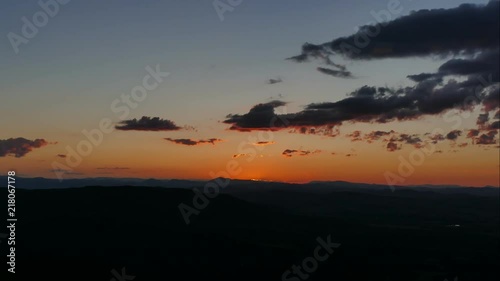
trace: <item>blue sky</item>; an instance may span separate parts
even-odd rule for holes
[[[111,116],[110,103],[140,83],[145,74],[144,67],[160,64],[162,70],[172,73],[140,106],[132,112],[130,117],[157,116],[173,120],[180,125],[190,125],[199,129],[191,135],[200,138],[216,134],[226,139],[242,137],[226,130],[227,126],[220,123],[228,113],[248,112],[249,106],[281,97],[289,103],[287,110],[293,112],[310,103],[340,100],[348,93],[364,85],[371,85],[396,87],[409,85],[407,74],[435,71],[444,61],[436,58],[405,59],[390,59],[362,62],[344,61],[357,79],[337,79],[317,73],[315,64],[297,64],[284,59],[299,53],[303,42],[321,43],[354,33],[358,26],[374,21],[371,11],[386,10],[390,0],[363,0],[347,1],[317,0],[313,1],[297,0],[245,0],[231,12],[225,13],[223,22],[219,18],[212,1],[193,0],[181,1],[91,1],[73,0],[59,7],[59,12],[26,44],[20,45],[18,55],[14,52],[7,36],[10,31],[21,35],[22,17],[30,18],[41,9],[36,1],[3,1],[0,5],[0,33],[4,35],[0,41],[1,66],[0,71],[1,112],[0,127],[9,129],[0,131],[0,139],[21,136],[32,139],[42,137],[63,143],[77,143],[82,129],[95,127],[101,118]],[[456,7],[462,3],[484,4],[489,1],[463,1],[401,0],[402,12],[397,17],[409,14],[412,10]],[[266,85],[266,79],[281,77],[284,82],[276,85]],[[282,136],[289,141],[295,141],[294,136]]]

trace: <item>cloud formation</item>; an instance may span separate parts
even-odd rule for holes
[[[481,135],[475,139],[475,143],[479,145],[493,145],[497,144],[496,137],[498,135],[498,131],[497,130],[493,130]]]
[[[252,143],[252,145],[257,146],[266,146],[275,144],[275,142],[273,141],[258,141],[260,142]]]
[[[320,72],[338,77],[347,77],[352,75],[345,66],[335,63],[331,58],[339,55],[351,60],[367,60],[391,58],[435,57],[450,58],[435,71],[417,74],[409,74],[408,78],[415,82],[415,86],[394,88],[366,85],[348,94],[346,98],[336,101],[307,104],[300,112],[282,114],[276,113],[275,108],[286,104],[278,101],[256,105],[246,114],[229,115],[224,122],[231,125],[230,129],[243,131],[258,130],[280,130],[290,127],[292,132],[308,133],[319,128],[337,128],[347,122],[383,123],[416,120],[430,116],[438,116],[452,109],[471,111],[479,106],[486,115],[493,111],[498,115],[500,94],[499,55],[499,1],[491,1],[485,5],[464,4],[456,8],[448,9],[421,10],[388,22],[365,26],[355,33],[320,45],[304,43],[301,54],[288,59],[300,63],[317,59],[331,68],[319,67]],[[402,144],[410,144],[419,148],[423,142],[420,137],[413,135],[400,135],[390,140],[389,150],[400,149]],[[488,143],[488,138],[496,136],[491,131],[499,126],[498,122],[487,122],[483,121],[480,130],[490,130],[482,136],[478,143]],[[434,144],[445,139],[454,140],[460,136],[458,132],[450,133],[445,136],[432,136]],[[353,141],[360,141],[362,136],[351,136]],[[367,35],[369,40],[362,44],[360,43]],[[367,141],[377,136],[367,136]]]
[[[174,122],[166,119],[162,119],[158,117],[150,117],[144,116],[140,119],[135,119],[121,121],[119,124],[115,126],[116,129],[126,131],[134,130],[135,131],[175,131],[183,128],[177,126]]]
[[[341,55],[351,59],[370,59],[397,58],[421,56],[459,54],[467,53],[471,54],[478,50],[493,49],[498,46],[499,20],[498,14],[499,6],[499,1],[491,1],[486,5],[463,4],[456,8],[446,9],[420,10],[388,22],[362,26],[359,31],[349,36],[338,38],[326,43],[318,45],[306,43],[302,46],[302,51],[300,55],[290,58],[297,62],[303,62],[313,59],[324,58],[333,55]]]
[[[283,121],[283,116],[280,116],[275,113],[275,108],[281,107],[286,105],[286,102],[276,100],[265,103],[258,104],[252,107],[248,113],[242,115],[236,114],[230,114],[226,116],[227,119],[222,122],[233,125],[229,128],[232,130],[244,131],[255,130],[274,130],[279,128],[283,128],[287,127],[286,122]]]
[[[299,150],[287,149],[282,152],[282,154],[283,156],[289,158],[295,156],[306,156],[314,154],[320,153],[323,151],[319,150],[312,150],[314,151],[308,150]]]
[[[337,70],[321,67],[317,67],[317,70],[322,73],[328,75],[335,77],[346,78],[353,78],[353,76],[351,72],[343,70]]]
[[[394,142],[390,141],[390,143],[389,141],[386,147],[389,152],[393,152],[397,150],[400,150],[401,148],[401,146],[398,146],[398,144]]]
[[[381,131],[377,130],[379,131],[373,131],[367,134],[365,134],[364,139],[369,143],[371,143],[380,139],[383,137],[386,137],[390,135],[395,134],[395,131],[391,130],[392,131]]]
[[[210,144],[214,145],[218,142],[222,142],[224,140],[214,138],[203,140],[183,139],[179,139],[165,138],[165,140],[178,144],[183,145],[189,146],[193,146],[205,144]]]
[[[271,85],[276,84],[283,82],[283,80],[282,79],[278,77],[279,78],[271,78],[267,80],[267,84]]]
[[[0,157],[13,156],[19,158],[24,156],[31,151],[36,148],[40,148],[49,144],[46,140],[42,139],[29,140],[24,138],[19,137],[19,138],[0,139]]]
[[[450,132],[446,135],[446,139],[454,141],[458,139],[459,135],[460,137],[462,133],[460,130],[454,130]]]
[[[347,121],[354,122],[364,122],[385,123],[393,121],[402,121],[415,120],[425,116],[439,115],[451,109],[472,110],[475,106],[475,102],[482,101],[484,106],[488,105],[490,111],[499,107],[489,100],[498,100],[498,91],[496,86],[482,88],[479,82],[471,84],[469,80],[461,82],[451,80],[445,84],[437,80],[426,80],[413,87],[406,87],[395,90],[384,87],[376,87],[364,86],[349,94],[347,98],[334,102],[313,103],[306,106],[304,110],[296,113],[282,114],[275,114],[275,108],[287,104],[279,101],[256,105],[246,114],[228,115],[224,123],[231,124],[231,130],[247,131],[252,130],[280,130],[287,127],[338,126]]]
[[[354,122],[369,122],[384,123],[394,121],[414,120],[426,116],[441,114],[451,109],[470,110],[480,103],[486,113],[499,108],[500,81],[499,76],[498,25],[499,21],[498,10],[500,4],[496,1],[484,6],[464,5],[454,9],[423,10],[387,23],[377,25],[382,30],[379,35],[372,38],[370,45],[354,53],[346,53],[345,44],[354,44],[358,35],[366,31],[366,28],[353,35],[320,45],[304,44],[301,55],[289,59],[302,63],[311,59],[320,59],[329,65],[333,65],[340,70],[319,67],[318,70],[326,74],[345,77],[350,75],[344,66],[333,63],[329,56],[340,53],[352,59],[372,59],[437,55],[445,56],[451,54],[463,56],[453,58],[442,64],[435,73],[425,73],[408,75],[416,84],[415,86],[394,89],[387,87],[378,87],[366,85],[350,93],[347,98],[334,102],[313,103],[306,106],[304,110],[295,114],[275,115],[272,107],[267,108],[268,119],[279,117],[286,118],[289,127],[310,126],[337,126],[347,121]],[[252,126],[252,114],[246,114],[245,119],[247,126],[254,129],[259,126]],[[259,122],[269,124],[269,120],[261,118]],[[227,123],[234,124],[236,120],[227,119]]]

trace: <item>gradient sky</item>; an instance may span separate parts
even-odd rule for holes
[[[160,65],[161,70],[171,73],[137,108],[131,110],[128,119],[150,116],[170,120],[189,129],[156,132],[116,130],[104,136],[104,141],[93,149],[65,178],[86,177],[138,177],[206,179],[227,170],[227,163],[238,163],[238,171],[232,178],[304,182],[314,180],[343,180],[357,182],[386,183],[387,171],[397,174],[401,156],[406,159],[417,148],[408,144],[401,144],[401,149],[389,153],[382,138],[369,144],[366,140],[354,141],[347,135],[359,130],[362,136],[374,130],[394,131],[398,134],[418,134],[422,138],[436,128],[442,128],[445,134],[456,129],[465,132],[455,141],[445,140],[435,145],[440,152],[429,155],[401,184],[422,184],[499,185],[498,136],[495,145],[473,145],[465,131],[477,127],[476,120],[481,111],[478,107],[455,127],[456,122],[446,122],[442,116],[425,116],[417,120],[381,124],[345,123],[339,127],[335,137],[318,134],[302,134],[288,130],[269,132],[256,131],[244,132],[229,130],[231,125],[222,123],[228,114],[245,114],[256,104],[279,100],[287,102],[286,106],[278,108],[279,112],[298,112],[310,103],[333,102],[343,99],[349,93],[365,85],[400,88],[415,85],[406,75],[434,72],[450,58],[436,56],[362,61],[341,59],[356,78],[344,79],[321,74],[316,71],[317,63],[298,64],[284,59],[298,54],[304,42],[319,44],[356,33],[356,27],[375,21],[370,12],[387,9],[388,0],[317,1],[281,0],[275,1],[245,0],[220,20],[211,1],[89,1],[73,0],[60,7],[60,11],[26,44],[19,45],[19,54],[15,53],[7,37],[9,31],[21,35],[22,17],[32,18],[33,14],[41,9],[35,1],[10,1],[0,4],[0,33],[5,35],[0,42],[0,89],[1,97],[0,140],[22,137],[29,140],[42,139],[48,143],[18,158],[8,154],[0,158],[0,171],[16,170],[19,175],[56,178],[53,166],[55,160],[64,165],[68,155],[67,146],[74,147],[85,138],[80,131],[98,128],[101,118],[111,118],[116,125],[120,120],[110,108],[111,102],[141,83],[146,74],[145,67]],[[416,1],[401,1],[402,17],[414,10],[458,7],[462,3],[485,4],[489,1],[420,0]],[[190,146],[168,142],[165,138],[199,140],[218,139],[222,142]],[[264,140],[258,134],[274,144],[254,147],[252,139]],[[255,158],[247,156],[234,157],[244,151],[258,151]],[[286,149],[298,151],[289,158],[282,154]],[[283,82],[270,85],[267,80],[281,78]]]

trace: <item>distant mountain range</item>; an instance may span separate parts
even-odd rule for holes
[[[73,188],[92,186],[109,186],[107,187],[120,186],[155,187],[188,189],[197,188],[202,188],[209,181],[201,180],[157,179],[123,178],[91,178],[58,180],[39,177],[30,178],[16,177],[16,188],[23,189],[50,189]],[[222,193],[236,193],[253,192],[265,190],[271,190],[304,191],[316,193],[328,192],[333,190],[338,191],[392,191],[390,187],[386,185],[377,184],[355,183],[340,181],[314,181],[302,184],[298,184],[279,182],[248,180],[234,180],[219,178],[210,181],[225,182],[229,182],[228,186],[222,189]],[[464,193],[482,195],[491,195],[498,196],[500,188],[491,186],[479,187],[471,187],[451,185],[416,185],[414,186],[396,186],[394,190],[401,190],[436,191],[446,193]],[[230,188],[231,187],[238,187],[238,189]]]

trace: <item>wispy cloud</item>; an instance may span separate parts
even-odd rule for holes
[[[183,145],[189,146],[193,146],[205,144],[210,144],[214,145],[219,142],[223,142],[223,140],[214,138],[203,140],[183,139],[179,139],[165,138],[165,140],[178,144]]]
[[[307,156],[320,153],[323,151],[319,150],[299,150],[287,149],[282,152],[282,155],[288,158],[295,156]]]

